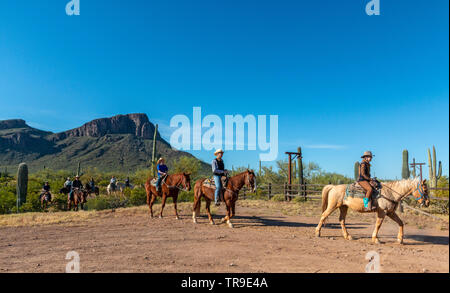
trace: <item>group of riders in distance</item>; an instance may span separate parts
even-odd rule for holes
[[[399,226],[398,241],[403,243],[403,222],[396,213],[396,209],[403,198],[411,195],[422,205],[428,206],[430,202],[426,180],[419,180],[418,178],[382,183],[370,175],[371,162],[374,156],[369,150],[363,154],[359,169],[359,177],[354,184],[326,185],[322,191],[322,215],[316,230],[316,236],[320,236],[322,226],[329,215],[339,207],[340,213],[339,219],[345,240],[351,238],[345,227],[345,220],[348,208],[360,212],[377,212],[377,220],[375,229],[372,235],[372,240],[378,243],[377,234],[385,216],[391,217]],[[255,172],[249,169],[233,176],[225,168],[223,158],[224,152],[221,148],[214,152],[215,157],[211,164],[212,170],[212,178],[202,178],[196,181],[194,187],[193,222],[197,224],[197,217],[200,213],[201,201],[205,200],[207,213],[210,225],[215,223],[209,209],[212,201],[217,207],[223,202],[226,207],[226,215],[222,218],[222,222],[226,222],[229,227],[233,227],[231,220],[235,215],[235,207],[239,192],[245,185],[252,192],[256,192],[256,177]],[[157,197],[162,197],[162,202],[159,217],[163,217],[163,212],[168,196],[173,199],[175,218],[179,219],[177,208],[178,195],[181,190],[190,191],[191,187],[190,173],[169,174],[169,169],[161,157],[157,162],[157,178],[147,178],[145,186],[150,215],[153,219],[153,205]],[[92,178],[84,188],[78,175],[72,182],[69,177],[60,192],[68,195],[69,211],[73,202],[76,211],[79,203],[83,209],[88,194],[93,193],[98,194],[98,188]],[[45,182],[41,196],[42,200],[51,200],[49,183]],[[117,189],[118,182],[113,175],[107,188],[108,193]],[[132,187],[128,177],[123,187]]]

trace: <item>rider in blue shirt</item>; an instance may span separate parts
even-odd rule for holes
[[[223,187],[222,185],[222,181],[221,180],[222,176],[226,176],[228,173],[224,166],[224,162],[223,162],[222,158],[224,151],[221,149],[217,149],[214,154],[216,157],[212,162],[212,170],[214,178],[216,188],[215,191],[215,204],[216,206],[220,205],[219,198],[220,200],[220,193]]]
[[[164,164],[165,162],[163,158],[160,158],[157,162],[157,167],[158,179],[156,183],[156,190],[159,192],[163,178],[167,175],[168,169],[168,167]]]

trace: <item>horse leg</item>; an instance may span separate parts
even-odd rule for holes
[[[235,209],[236,201],[232,201],[231,206],[231,213],[230,218],[233,218],[235,215]]]
[[[215,224],[212,217],[210,210],[211,199],[210,201],[209,199],[205,197],[206,203],[206,209],[209,220],[209,222],[212,226],[213,225]]]
[[[404,224],[403,222],[398,215],[394,212],[390,214],[388,214],[389,217],[399,225],[399,231],[397,236],[397,240],[399,244],[403,244],[403,236]]]
[[[176,220],[179,220],[180,219],[177,212],[177,196],[174,196],[173,198],[173,202],[174,206],[175,216]]]
[[[227,216],[226,215],[227,220],[227,225],[231,228],[233,228],[233,224],[231,222],[231,204],[232,206],[231,200],[227,202],[226,201],[227,207],[227,212],[226,210]]]
[[[328,207],[322,214],[321,218],[317,227],[316,226],[315,235],[318,237],[320,237],[321,229],[324,222],[327,218],[336,208],[335,206],[328,206]]]
[[[378,208],[377,214],[377,218],[375,228],[372,235],[372,242],[376,244],[380,244],[380,242],[377,237],[379,230],[382,224],[386,214],[385,213],[385,212],[379,209]]]
[[[352,240],[352,238],[347,231],[345,224],[345,219],[347,214],[348,208],[348,206],[341,206],[340,209],[340,214],[339,219],[341,226],[344,238],[347,240]]]
[[[151,194],[151,199],[149,203],[150,217],[152,218],[154,217],[153,212],[153,206],[155,199],[156,201],[156,196],[153,194]]]
[[[163,210],[165,206],[167,197],[166,193],[163,192],[162,199],[161,211],[160,212],[159,218],[162,218],[163,216]]]
[[[196,216],[196,211],[199,200],[196,196],[194,196],[193,211],[192,220],[193,218],[193,223],[197,223]]]

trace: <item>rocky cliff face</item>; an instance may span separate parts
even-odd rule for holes
[[[0,121],[0,169],[7,167],[15,168],[20,162],[27,162],[32,173],[41,169],[45,166],[55,170],[75,170],[80,162],[85,169],[90,167],[107,172],[128,172],[149,167],[149,162],[152,156],[153,138],[155,127],[145,114],[128,114],[94,120],[74,129],[55,134],[33,128],[27,125],[23,119]],[[156,142],[157,150],[156,157],[165,157],[169,165],[183,156],[194,157],[190,154],[173,149],[158,133]],[[209,172],[210,166],[202,162],[202,167]]]
[[[18,128],[24,128],[28,127],[25,121],[21,119],[13,119],[11,120],[6,120],[0,121],[0,130]]]
[[[137,114],[118,115],[110,118],[105,118],[97,119],[87,123],[80,127],[60,133],[54,135],[57,140],[64,139],[70,137],[100,137],[109,134],[132,134],[138,137],[146,139],[153,139],[155,127],[149,120],[146,114]],[[158,132],[157,139],[162,140]]]

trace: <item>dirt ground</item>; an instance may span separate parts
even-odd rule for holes
[[[216,225],[209,225],[202,205],[202,215],[199,219],[199,224],[192,223],[190,203],[179,204],[181,220],[174,220],[172,205],[167,203],[163,218],[149,219],[147,207],[126,208],[114,211],[66,213],[50,213],[39,215],[0,216],[0,272],[64,272],[67,262],[66,255],[70,250],[79,253],[81,272],[287,272],[302,273],[363,272],[368,262],[365,257],[369,251],[379,252],[382,272],[396,273],[449,272],[449,240],[448,223],[430,219],[419,215],[405,214],[401,216],[406,221],[404,246],[396,243],[397,225],[387,218],[380,231],[381,245],[371,244],[370,240],[375,216],[350,213],[347,221],[349,232],[355,239],[348,241],[343,239],[336,211],[331,217],[320,238],[313,236],[320,212],[319,203],[293,203],[252,200],[239,201],[233,230],[218,220],[224,213],[224,206],[214,210]],[[154,210],[159,211],[160,206],[156,205]]]

